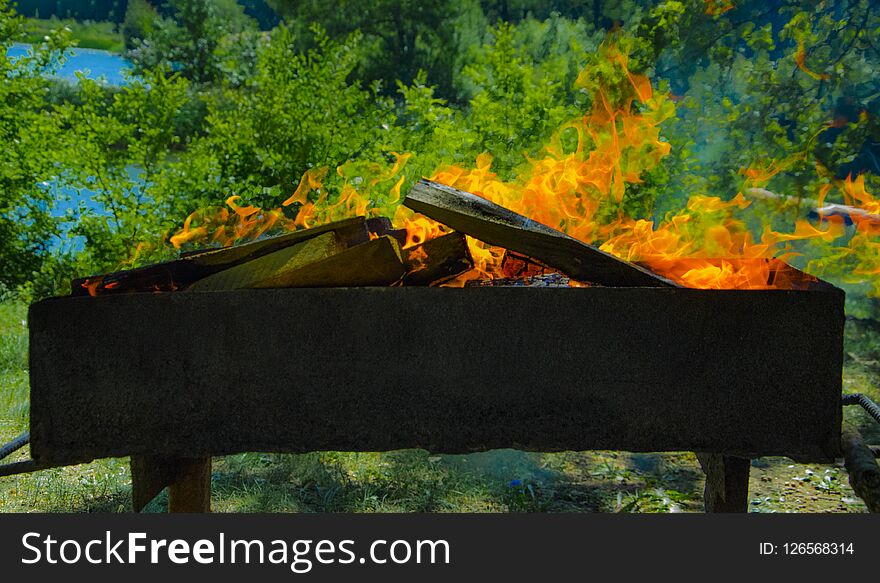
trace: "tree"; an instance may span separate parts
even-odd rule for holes
[[[17,288],[30,280],[41,268],[43,261],[59,232],[57,222],[52,215],[54,201],[51,188],[57,173],[56,147],[64,139],[58,117],[47,104],[46,98],[51,83],[43,75],[61,61],[70,41],[66,31],[60,30],[48,37],[27,56],[11,58],[6,54],[11,43],[22,36],[22,21],[9,7],[8,0],[0,0],[0,82],[0,143],[4,144],[4,154],[0,162],[0,266],[0,290]]]
[[[154,7],[146,0],[129,0],[126,10],[122,28],[126,48],[130,50],[134,48],[138,42],[146,38],[153,30],[155,22],[160,18]]]
[[[438,0],[430,2],[419,0],[376,0],[368,2],[357,0],[339,0],[330,11],[322,0],[274,0],[269,3],[283,15],[298,34],[306,34],[312,23],[318,23],[331,39],[344,37],[356,31],[362,33],[367,51],[357,76],[367,84],[378,79],[385,93],[393,93],[397,80],[409,85],[421,70],[425,70],[432,83],[438,86],[440,93],[447,97],[452,96],[452,79],[456,55],[468,44],[478,44],[482,39],[482,31],[473,27],[480,24],[474,17],[482,15],[476,0]]]
[[[178,197],[160,188],[170,152],[179,141],[173,121],[188,99],[188,82],[177,74],[171,75],[161,70],[153,70],[133,79],[118,92],[108,95],[97,82],[80,77],[80,102],[61,105],[58,110],[69,127],[66,181],[71,186],[88,189],[100,210],[80,210],[71,234],[85,238],[84,250],[77,259],[80,266],[93,270],[108,270],[143,254],[142,242],[156,242],[177,216],[168,212],[176,204],[167,197]]]
[[[245,15],[243,7],[233,0],[170,0],[171,18],[155,18],[143,39],[132,38],[133,47],[128,54],[139,73],[157,67],[176,70],[184,77],[198,84],[206,84],[219,80],[225,74],[225,62],[228,57],[237,58],[247,53],[247,45],[252,42],[257,30],[255,21]]]
[[[303,53],[297,51],[294,32],[282,24],[258,50],[255,67],[242,86],[227,82],[216,86],[207,97],[207,109],[205,134],[193,140],[179,162],[168,169],[174,188],[210,205],[234,194],[256,201],[265,195],[264,189],[273,187],[272,196],[286,198],[305,170],[316,166],[336,167],[351,158],[369,158],[384,150],[382,146],[394,120],[388,100],[378,97],[375,92],[347,82],[360,57],[360,37],[355,35],[341,42],[333,42],[318,29],[314,32],[317,46]]]

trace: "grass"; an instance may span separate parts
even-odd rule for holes
[[[0,303],[0,432],[5,434],[23,431],[26,427],[28,418],[28,376],[26,310],[23,305]]]
[[[120,53],[126,49],[123,36],[116,24],[111,22],[85,21],[79,21],[72,19],[60,19],[53,17],[48,19],[27,18],[25,22],[26,33],[25,42],[32,43],[39,43],[53,30],[63,27],[69,28],[72,34],[72,38],[77,41],[77,47],[97,49]]]
[[[622,452],[529,453],[507,449],[469,455],[433,455],[420,449],[379,453],[320,452],[298,455],[250,453],[214,458],[212,509],[221,512],[688,512],[702,511],[703,475],[693,453],[637,454]],[[131,509],[131,482],[127,459],[123,458],[0,478],[0,512],[122,512]],[[830,466],[794,464],[785,458],[762,458],[753,462],[750,486],[750,510],[754,512],[865,512],[864,504],[855,497],[839,464]],[[0,444],[8,441],[28,428],[27,330],[25,305],[0,302]],[[880,401],[880,326],[874,320],[848,320],[846,329],[844,391],[865,393]],[[844,418],[858,425],[868,440],[880,444],[880,427],[858,409],[847,407]],[[163,493],[147,507],[147,511],[164,511],[168,500]],[[1,463],[28,458],[26,447]]]

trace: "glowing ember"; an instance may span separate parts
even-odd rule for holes
[[[103,280],[103,278],[99,277],[95,277],[93,278],[88,278],[82,282],[81,286],[88,291],[90,296],[97,296],[97,291]]]

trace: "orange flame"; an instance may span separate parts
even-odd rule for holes
[[[591,74],[585,69],[579,76],[576,84],[593,95],[593,108],[582,117],[565,123],[537,159],[528,159],[514,181],[503,181],[492,170],[492,156],[486,152],[477,157],[474,167],[444,166],[434,170],[431,179],[481,196],[624,259],[640,263],[685,286],[700,288],[751,288],[786,287],[783,259],[792,255],[789,242],[802,239],[832,240],[842,233],[842,225],[833,222],[823,231],[802,220],[791,234],[766,230],[756,242],[743,222],[734,218],[734,213],[750,204],[740,195],[729,201],[707,196],[692,196],[685,208],[659,222],[633,219],[625,213],[628,191],[670,153],[670,144],[660,137],[660,125],[675,114],[675,105],[668,95],[656,95],[647,77],[629,71],[627,54],[612,44],[601,45],[598,56],[613,65],[613,73]],[[306,228],[352,215],[391,216],[395,225],[407,228],[406,249],[450,231],[445,226],[400,205],[404,166],[412,154],[395,154],[392,166],[350,161],[336,169],[342,183],[338,196],[332,197],[324,187],[326,168],[307,170],[293,194],[281,206],[300,205],[292,220],[279,208],[268,212],[253,206],[240,206],[240,197],[229,197],[226,208],[194,212],[170,241],[175,246],[206,240],[225,245],[260,236],[268,231]],[[468,279],[502,277],[504,250],[467,237],[476,268],[446,285],[463,285]],[[779,162],[743,169],[747,184],[761,186],[804,156],[796,155]],[[573,152],[563,146],[562,133],[574,130],[578,140]],[[850,197],[871,205],[866,192],[854,181]]]
[[[90,296],[94,297],[97,296],[97,291],[103,280],[103,277],[95,277],[93,278],[87,278],[81,283],[81,287],[87,290]]]
[[[734,9],[736,7],[733,0],[705,0],[706,8],[706,14],[713,15],[719,15]]]
[[[806,64],[806,48],[804,43],[801,39],[798,43],[798,47],[795,56],[795,61],[799,69],[811,77],[816,80],[827,80],[832,77],[828,74],[823,74],[817,73],[808,68]]]

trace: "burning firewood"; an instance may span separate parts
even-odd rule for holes
[[[406,206],[454,229],[487,243],[526,255],[560,271],[572,278],[608,286],[640,286],[651,287],[674,286],[675,284],[641,267],[624,261],[564,234],[475,195],[445,185],[421,179],[412,189],[403,202]]]
[[[507,278],[518,278],[540,276],[557,273],[553,269],[527,256],[512,252],[508,250],[505,253],[502,263],[502,271]]]
[[[219,272],[199,280],[188,287],[187,291],[209,291],[239,289],[259,287],[278,287],[274,282],[299,269],[325,259],[342,251],[344,246],[335,233],[331,231]]]
[[[588,287],[588,284],[582,284],[578,282],[574,282],[568,277],[556,272],[542,274],[530,275],[508,278],[499,278],[488,280],[473,280],[465,282],[465,287]]]
[[[329,232],[319,236],[252,261],[247,262],[197,281],[189,287],[187,291],[211,291],[253,288],[383,286],[397,282],[406,272],[399,245],[393,237],[385,235],[365,243],[344,249],[335,233]]]
[[[369,241],[371,232],[383,235],[391,225],[356,217],[229,248],[202,250],[188,253],[176,260],[129,270],[74,279],[71,284],[71,296],[133,292],[170,291],[182,289],[201,279],[226,269],[248,262],[325,233],[333,232],[342,245],[348,247]]]
[[[441,283],[473,268],[473,262],[465,236],[459,233],[452,233],[433,239],[404,251],[404,261],[408,271],[401,282],[405,285],[428,285]]]

